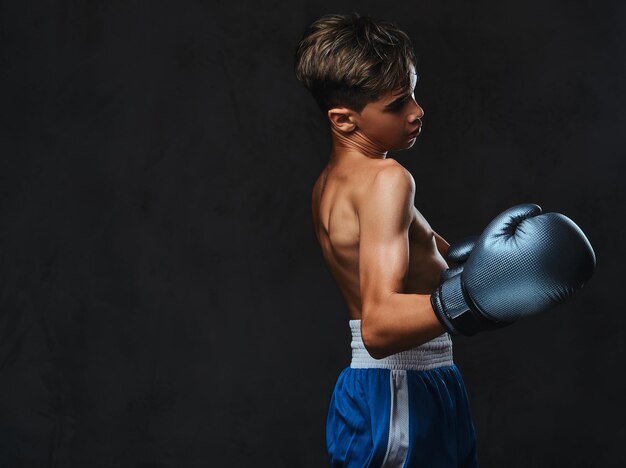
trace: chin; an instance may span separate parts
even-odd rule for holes
[[[415,143],[416,140],[414,139],[410,141],[409,142],[404,144],[404,146],[400,149],[408,149],[413,147]]]
[[[411,148],[415,143],[416,139],[406,139],[399,142],[398,142],[394,145],[389,145],[388,147],[388,151],[391,152],[395,152],[405,150]]]

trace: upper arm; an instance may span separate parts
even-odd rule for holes
[[[381,170],[376,176],[358,211],[360,231],[359,244],[359,274],[363,322],[370,318],[371,312],[379,309],[379,305],[393,292],[402,292],[409,265],[409,247],[408,232],[413,216],[415,185],[411,174],[400,165],[392,165]]]

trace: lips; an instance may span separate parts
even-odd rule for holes
[[[420,132],[421,134],[421,125],[416,131],[408,135],[411,137],[416,137]]]

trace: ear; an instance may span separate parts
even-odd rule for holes
[[[357,124],[355,115],[354,111],[344,107],[339,108],[332,108],[328,110],[327,114],[332,126],[336,129],[340,131],[345,133],[349,133],[353,131],[357,128]]]

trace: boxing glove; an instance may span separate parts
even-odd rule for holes
[[[447,261],[453,262],[457,265],[442,271],[440,278],[440,283],[445,281],[462,272],[463,270],[463,265],[469,256],[479,236],[477,235],[472,235],[450,244],[445,257]]]
[[[446,276],[431,297],[431,304],[439,320],[450,334],[470,336],[478,332],[504,327],[518,320],[550,309],[563,302],[591,278],[596,264],[595,254],[583,231],[568,217],[556,212],[541,214],[541,209],[537,204],[525,203],[509,208],[493,219],[475,242],[462,266],[460,273]]]

